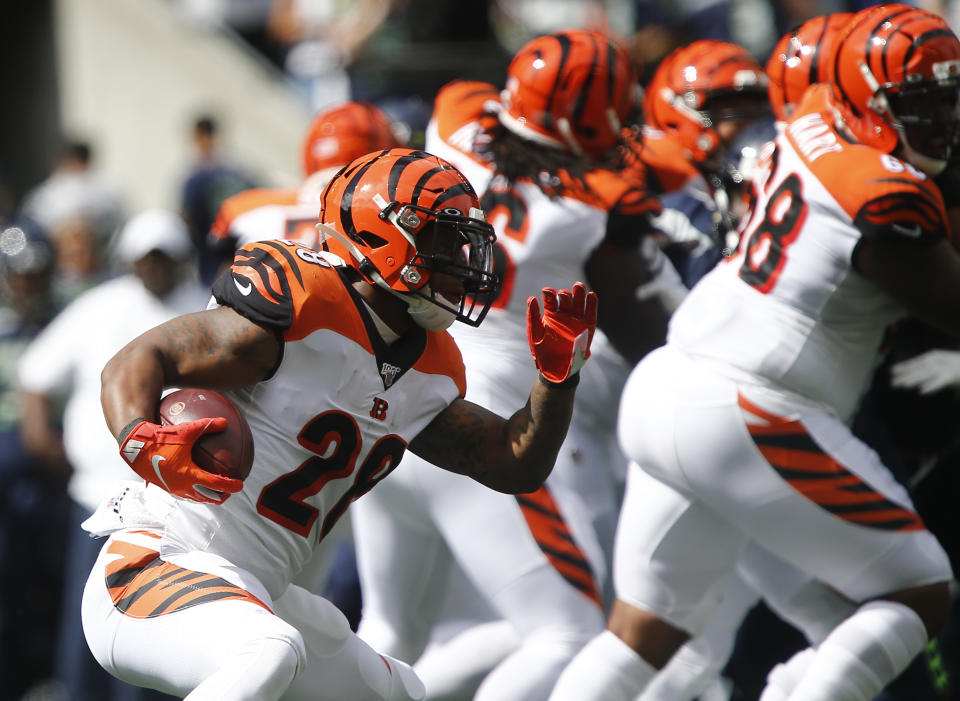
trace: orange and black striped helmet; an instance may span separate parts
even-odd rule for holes
[[[767,78],[762,68],[746,49],[736,44],[717,40],[699,40],[675,50],[660,63],[645,91],[643,107],[645,122],[653,128],[675,136],[698,163],[714,155],[721,141],[713,126],[720,120],[752,121],[768,115],[770,110],[766,90]],[[729,104],[730,98],[735,96],[737,105]]]
[[[841,31],[853,17],[853,13],[839,12],[811,18],[781,37],[770,56],[766,65],[766,73],[769,80],[767,92],[777,120],[786,121],[808,87],[813,84],[825,81],[829,61]]]
[[[338,169],[367,153],[402,145],[394,131],[390,119],[381,109],[369,102],[347,102],[323,110],[314,117],[309,126],[302,147],[302,161],[303,173],[306,178],[321,170],[333,168]]]
[[[336,254],[361,273],[367,281],[404,297],[416,321],[423,309],[435,314],[434,307],[447,311],[446,326],[455,319],[478,326],[499,290],[499,280],[493,272],[494,229],[486,221],[473,187],[455,166],[425,151],[395,148],[364,155],[343,168],[328,184],[321,195],[318,229],[322,234],[320,247]]]
[[[936,174],[945,167],[960,132],[960,41],[941,17],[909,5],[894,4],[875,6],[859,11],[843,31],[828,70],[828,79],[832,83],[843,122],[858,140],[888,153],[897,153],[928,174]]]
[[[600,33],[583,30],[568,30],[537,37],[529,42],[516,53],[508,68],[506,85],[501,97],[504,108],[499,117],[507,128],[530,140],[596,159],[601,158],[619,143],[621,126],[634,106],[636,91],[636,74],[629,54],[612,40]]]

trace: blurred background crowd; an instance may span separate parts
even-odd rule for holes
[[[65,680],[88,661],[73,609],[98,544],[86,545],[77,525],[99,500],[103,476],[79,463],[115,446],[103,427],[84,429],[83,420],[103,422],[97,410],[98,367],[132,336],[174,314],[200,308],[218,262],[205,245],[221,203],[251,187],[292,188],[300,183],[300,142],[315,112],[347,100],[369,100],[384,109],[410,145],[421,146],[436,91],[453,78],[476,79],[501,85],[510,56],[533,36],[571,26],[600,30],[627,44],[641,67],[641,84],[672,49],[700,38],[740,43],[763,65],[783,33],[818,14],[860,10],[864,0],[315,0],[33,0],[0,4],[0,26],[5,27],[0,66],[6,101],[0,139],[0,508],[0,700],[108,698],[104,691],[79,696]],[[929,433],[879,436],[916,445],[915,463],[926,468],[958,447],[943,437],[955,423],[956,395],[941,397],[943,426],[929,425]],[[943,16],[960,31],[960,1],[919,0],[917,4]],[[795,643],[786,631],[756,656],[782,659]],[[28,371],[18,378],[18,367],[31,342],[46,329],[44,347],[30,349]],[[87,443],[72,447],[64,437],[72,420]],[[944,342],[915,333],[917,350]],[[746,625],[764,626],[762,610]],[[938,490],[957,491],[954,479]],[[738,675],[735,658],[727,674]]]

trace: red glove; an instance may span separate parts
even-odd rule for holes
[[[233,493],[241,491],[243,484],[242,480],[225,477],[204,470],[193,461],[191,453],[195,442],[205,434],[225,430],[228,424],[227,418],[217,417],[164,426],[147,421],[140,421],[129,433],[120,445],[120,454],[137,474],[149,483],[155,484],[175,496],[203,503],[221,504]]]
[[[598,301],[595,292],[587,291],[584,283],[576,282],[572,291],[542,288],[544,312],[541,318],[539,304],[534,296],[527,299],[527,335],[533,357],[540,372],[549,382],[560,383],[578,372],[590,354],[590,346],[596,326]]]

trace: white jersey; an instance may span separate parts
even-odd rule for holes
[[[895,237],[921,245],[943,235],[946,226],[941,195],[925,176],[896,158],[866,146],[848,143],[834,131],[816,92],[806,108],[768,148],[755,180],[758,199],[735,256],[721,263],[697,285],[672,317],[668,342],[692,356],[716,360],[741,383],[758,385],[814,401],[814,405],[845,420],[849,419],[873,371],[875,357],[885,328],[905,310],[852,266],[853,253],[862,237]]]
[[[173,499],[158,490],[148,490],[160,502],[155,511],[172,502],[173,510],[166,516],[161,558],[171,553],[198,550],[219,556],[256,577],[273,599],[279,596],[352,501],[368,491],[398,464],[406,446],[440,411],[465,392],[463,363],[450,335],[415,328],[389,347],[381,338],[361,299],[338,271],[314,251],[289,242],[267,241],[238,250],[230,275],[222,275],[213,286],[216,299],[251,319],[276,329],[284,341],[282,360],[271,377],[252,386],[226,394],[243,413],[251,427],[255,449],[254,465],[242,491],[231,496],[223,505],[207,505]]]
[[[317,238],[316,226],[319,214],[319,194],[331,174],[326,169],[308,179],[298,190],[256,188],[243,191],[226,199],[221,205],[210,232],[211,243],[231,242],[236,249],[253,242],[274,239],[291,240],[312,248],[316,248]]]

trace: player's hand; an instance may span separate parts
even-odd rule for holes
[[[144,421],[136,425],[123,440],[120,446],[120,454],[136,473],[148,482],[156,485],[175,496],[203,503],[222,504],[231,494],[242,490],[243,484],[241,480],[218,475],[204,470],[193,461],[191,453],[194,443],[205,434],[224,430],[227,426],[227,419],[220,417],[215,417],[166,426]]]
[[[544,378],[553,383],[560,383],[578,372],[590,354],[590,346],[596,326],[598,301],[595,293],[587,290],[583,283],[578,282],[573,285],[573,290],[562,290],[558,292],[552,288],[543,288],[543,316],[536,298],[532,296],[527,299],[527,335],[531,351],[537,366]]]
[[[930,394],[938,391],[953,384],[960,384],[960,351],[944,350],[931,350],[912,358],[902,361],[891,366],[891,384],[895,387],[905,389],[916,389],[922,394]]]

